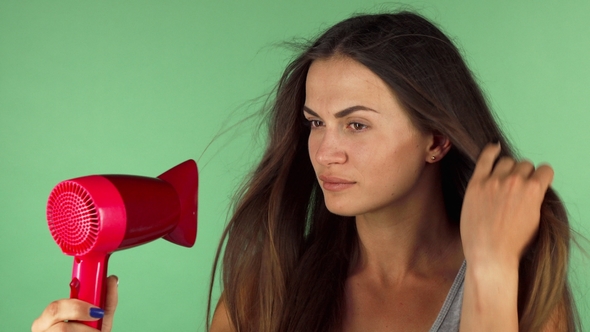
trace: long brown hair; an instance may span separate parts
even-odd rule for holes
[[[341,328],[344,298],[344,287],[351,262],[357,255],[358,243],[354,218],[337,216],[327,210],[308,155],[307,140],[309,130],[304,124],[302,114],[305,98],[305,85],[308,68],[313,61],[338,55],[354,59],[371,70],[390,86],[417,127],[423,130],[441,133],[450,139],[453,147],[441,162],[441,176],[446,207],[450,220],[458,223],[465,190],[474,168],[476,159],[484,146],[491,141],[501,141],[503,155],[516,157],[507,140],[497,125],[481,91],[454,44],[436,26],[417,14],[402,12],[393,14],[362,15],[347,19],[330,28],[288,65],[277,87],[276,96],[269,110],[269,141],[261,161],[238,196],[235,212],[222,236],[212,276],[213,283],[216,267],[223,251],[222,271],[223,297],[231,322],[237,331],[331,331]],[[518,306],[521,331],[538,331],[547,321],[556,307],[570,332],[578,327],[567,278],[570,240],[570,232],[566,210],[553,189],[549,189],[542,205],[538,234],[521,261]]]

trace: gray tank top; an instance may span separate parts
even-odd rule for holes
[[[455,332],[459,330],[462,302],[463,296],[465,272],[466,268],[466,264],[464,261],[452,285],[444,303],[433,325],[430,330],[430,332]]]

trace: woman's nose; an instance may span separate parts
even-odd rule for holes
[[[344,148],[343,144],[339,138],[339,134],[334,132],[325,132],[319,141],[319,144],[316,151],[315,156],[317,162],[325,166],[336,164],[344,164],[347,160],[347,155]]]

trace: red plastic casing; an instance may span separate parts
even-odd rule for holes
[[[197,207],[198,173],[195,161],[189,160],[155,178],[127,175],[92,175],[64,181],[58,184],[52,191],[48,199],[47,210],[48,226],[53,237],[64,253],[74,257],[74,263],[69,297],[81,299],[104,309],[108,260],[111,254],[115,251],[134,247],[162,237],[169,241],[182,246],[190,247],[195,243],[197,228]],[[83,323],[99,330],[103,320]]]

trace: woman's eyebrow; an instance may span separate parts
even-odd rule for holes
[[[377,111],[371,108],[365,106],[359,105],[355,105],[338,112],[333,115],[337,118],[341,118],[358,111],[369,111],[373,112],[378,113]],[[311,115],[316,117],[320,116],[308,107],[307,106],[303,106],[303,111],[310,114]]]

